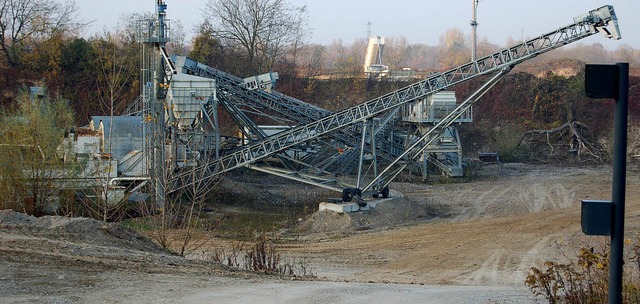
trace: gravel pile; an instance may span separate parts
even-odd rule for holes
[[[58,216],[45,216],[37,218],[10,210],[2,210],[0,213],[0,232],[5,232],[13,234],[59,241],[63,241],[105,247],[117,247],[123,249],[133,250],[157,253],[165,253],[163,249],[149,239],[128,228],[116,223],[106,223],[87,218],[70,218]]]

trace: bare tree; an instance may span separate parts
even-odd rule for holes
[[[277,57],[285,54],[288,47],[300,47],[301,37],[306,31],[302,28],[306,26],[307,11],[305,7],[295,7],[284,0],[209,0],[204,10],[205,19],[210,19],[215,29],[214,35],[230,47],[241,49],[247,58],[247,72],[255,74],[271,68]]]
[[[169,34],[170,40],[168,44],[167,42],[166,49],[169,54],[183,55],[187,55],[189,50],[187,43],[186,35],[185,31],[184,26],[180,20],[172,20]]]
[[[407,38],[403,36],[393,37],[386,38],[385,45],[385,55],[384,63],[394,69],[408,66],[405,62],[407,58],[406,52],[409,45]]]
[[[201,226],[201,210],[210,191],[215,188],[220,178],[205,178],[206,169],[198,173],[195,166],[188,169],[191,175],[178,183],[188,184],[188,186],[180,189],[173,188],[179,184],[173,183],[171,178],[172,170],[165,170],[166,167],[159,170],[156,177],[163,179],[164,191],[163,205],[158,207],[157,202],[151,201],[141,205],[141,213],[145,215],[144,223],[153,228],[147,233],[164,248],[168,249],[180,255],[184,255],[189,251],[193,251],[204,244],[196,238],[197,228]],[[156,193],[156,184],[152,183],[150,188],[152,193]]]
[[[440,38],[438,47],[439,49],[439,68],[445,69],[457,66],[469,61],[470,60],[469,53],[469,46],[464,34],[458,28],[450,28]]]
[[[0,48],[10,66],[16,66],[20,64],[20,57],[21,53],[30,42],[39,39],[44,40],[63,31],[68,31],[77,30],[80,25],[76,20],[77,8],[74,1],[69,1],[62,3],[51,0],[0,0]]]
[[[95,81],[97,90],[96,95],[103,113],[110,117],[108,121],[108,130],[103,130],[104,134],[108,134],[103,144],[106,150],[100,151],[104,154],[99,158],[94,160],[96,169],[92,174],[96,176],[100,182],[96,184],[96,190],[89,186],[88,191],[94,191],[101,194],[94,200],[89,200],[86,205],[91,209],[94,217],[99,217],[104,221],[115,218],[123,208],[123,202],[113,202],[118,200],[112,198],[116,192],[112,190],[111,177],[112,167],[114,139],[114,122],[113,117],[123,110],[130,101],[128,94],[135,79],[134,74],[138,66],[131,58],[135,58],[135,49],[126,44],[126,32],[120,30],[115,33],[105,32],[104,37],[96,38],[92,41],[94,48],[94,63],[97,74]]]
[[[135,79],[134,75],[137,65],[132,64],[130,57],[135,57],[135,50],[127,47],[120,41],[116,34],[106,32],[103,38],[93,40],[95,52],[96,68],[98,72],[98,76],[96,79],[97,96],[104,114],[113,116],[115,113],[119,113],[122,109],[131,100],[122,100],[122,97],[127,96],[127,91],[131,82]]]
[[[297,65],[297,61],[298,53],[303,45],[306,43],[306,39],[310,36],[311,30],[308,26],[307,10],[306,6],[304,6],[299,8],[299,12],[296,16],[297,18],[292,29],[293,31],[293,38],[290,44],[288,52],[294,65]]]
[[[325,59],[326,47],[318,44],[310,45],[303,47],[300,53],[300,59],[302,66],[304,70],[305,76],[313,78],[319,75],[325,66]]]

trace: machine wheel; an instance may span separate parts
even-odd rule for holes
[[[342,193],[342,201],[345,202],[351,202],[351,201],[353,198],[353,193],[351,188],[345,188]]]
[[[354,188],[345,188],[342,193],[342,198],[343,202],[351,202],[355,196],[360,198],[362,196],[362,192],[360,189]]]
[[[388,186],[386,187],[385,187],[381,190],[380,194],[381,194],[383,198],[389,198],[389,190]]]
[[[355,188],[357,189],[352,189],[353,197],[356,203],[361,207],[365,207],[366,206],[366,202],[362,199],[362,193],[361,189],[359,189]]]

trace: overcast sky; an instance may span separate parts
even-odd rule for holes
[[[472,0],[449,0],[445,1],[425,0],[370,1],[350,0],[288,0],[296,6],[307,6],[309,15],[309,25],[312,30],[311,43],[329,44],[336,39],[341,39],[347,45],[356,39],[367,38],[367,22],[372,22],[372,34],[380,36],[394,37],[405,36],[410,44],[420,43],[436,45],[440,36],[449,28],[458,28],[469,35],[471,31],[469,24],[471,18]],[[597,42],[602,43],[608,49],[613,50],[624,43],[640,50],[640,0],[537,0],[533,1],[511,0],[481,0],[478,9],[478,35],[480,40],[486,38],[489,42],[504,45],[509,38],[518,39],[537,36],[573,22],[572,18],[606,4],[614,5],[618,17],[623,39],[619,41],[610,41],[600,35],[586,39],[582,43],[590,44]],[[104,28],[113,29],[121,15],[136,12],[150,12],[155,10],[155,0],[77,0],[80,10],[80,16],[85,22],[93,21],[85,35],[99,32]],[[166,0],[168,18],[181,21],[189,37],[193,34],[194,26],[203,21],[202,10],[209,0]]]

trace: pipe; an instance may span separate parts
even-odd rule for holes
[[[151,179],[150,177],[117,177],[109,180],[109,184],[110,186],[114,186],[115,184],[115,182],[122,181],[147,181]]]

